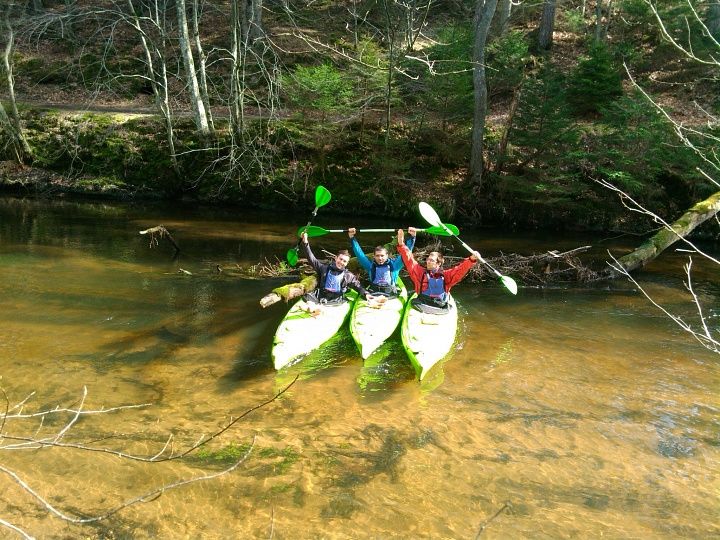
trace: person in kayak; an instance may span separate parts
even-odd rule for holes
[[[399,228],[397,236],[398,244],[397,248],[414,285],[417,298],[412,304],[422,310],[426,306],[433,310],[442,310],[447,308],[447,301],[451,288],[462,280],[475,263],[480,259],[480,255],[475,252],[452,268],[442,269],[444,258],[440,253],[435,251],[429,253],[425,262],[426,268],[416,262],[411,252],[404,243],[404,231]]]
[[[348,250],[340,250],[331,264],[323,263],[317,260],[312,251],[309,244],[307,233],[302,233],[301,243],[309,263],[316,271],[318,279],[318,287],[313,291],[306,294],[304,298],[311,308],[310,312],[315,313],[319,309],[319,305],[326,304],[341,303],[345,301],[345,294],[350,287],[355,290],[362,296],[369,300],[371,296],[362,286],[358,278],[346,268],[350,258]]]
[[[352,251],[361,267],[366,270],[370,279],[370,284],[367,288],[372,294],[387,297],[397,296],[398,290],[396,284],[399,272],[403,267],[403,260],[399,255],[390,258],[386,247],[380,246],[375,247],[372,261],[366,256],[356,237],[356,228],[349,228],[348,233]],[[410,251],[414,248],[416,231],[415,227],[408,227],[409,238],[404,242]]]

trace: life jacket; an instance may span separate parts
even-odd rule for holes
[[[386,286],[392,285],[392,267],[389,261],[380,265],[374,262],[372,264],[370,275],[372,284]]]
[[[444,301],[447,296],[445,286],[444,272],[440,271],[433,274],[427,271],[423,275],[420,286],[420,294],[427,296],[427,297],[440,299]]]
[[[334,272],[328,267],[322,280],[324,292],[338,295],[343,293],[344,286],[345,270],[338,272]]]
[[[388,260],[386,263],[379,265],[377,263],[373,262],[371,267],[370,274],[371,283],[368,289],[372,292],[380,293],[391,296],[397,294],[397,287],[393,280],[391,263]]]

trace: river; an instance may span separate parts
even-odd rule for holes
[[[262,310],[257,301],[279,283],[278,279],[240,279],[231,269],[281,257],[292,243],[292,232],[308,218],[283,215],[90,202],[20,200],[0,197],[0,380],[8,410],[0,442],[0,518],[38,538],[374,538],[720,538],[720,358],[701,347],[627,282],[540,288],[523,286],[515,297],[493,282],[456,287],[462,322],[457,348],[426,382],[420,385],[395,336],[381,360],[364,366],[347,331],[295,366],[276,373],[269,358],[272,336],[287,307],[279,303]],[[669,251],[636,277],[658,302],[692,320],[695,312],[683,284],[684,253]],[[581,236],[548,237],[467,230],[462,237],[490,258],[500,251],[529,254],[593,243]],[[694,285],[710,322],[718,326],[720,289],[717,267],[694,258]],[[150,463],[86,449],[100,448],[146,456],[182,451],[232,422],[249,409],[270,400],[184,459]],[[87,524],[69,523],[51,512],[17,480],[67,517],[97,516],[150,492],[152,500],[132,504],[104,520]],[[138,231],[162,223],[182,247],[178,260],[165,238],[154,247]],[[217,478],[169,488],[158,497],[154,490],[185,480],[218,473],[250,451],[238,468]],[[622,252],[638,239],[601,241],[592,248],[599,258],[608,249]],[[379,226],[381,222],[344,223],[320,212],[318,226]],[[347,242],[340,234],[314,240],[314,246],[335,249]],[[57,407],[96,412],[79,416],[61,411],[38,417],[18,417]],[[53,446],[28,445],[21,437],[57,443]],[[388,237],[361,236],[367,247]],[[1,537],[13,537],[13,530],[0,524]]]

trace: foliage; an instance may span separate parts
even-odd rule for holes
[[[312,110],[320,112],[324,116],[330,113],[340,112],[348,108],[354,96],[351,81],[341,72],[326,62],[318,66],[297,66],[291,75],[283,76],[282,85],[285,96],[289,102],[303,110]]]
[[[560,14],[564,20],[566,26],[569,31],[580,35],[584,34],[586,27],[586,23],[582,12],[578,9],[566,9],[568,10],[561,11]]]
[[[590,113],[598,113],[600,109],[619,97],[623,92],[620,73],[607,46],[600,42],[593,42],[590,47],[588,56],[581,58],[569,79],[567,94],[569,103],[573,106],[573,110],[580,115],[586,115]]]
[[[525,65],[528,59],[529,44],[523,32],[516,29],[505,34],[488,45],[487,50],[488,86],[492,94],[513,89],[521,82]]]
[[[637,93],[621,98],[602,110],[602,122],[606,127],[596,139],[587,160],[594,165],[596,173],[629,193],[647,201],[654,197],[668,195],[667,199],[674,207],[684,208],[694,204],[695,195],[692,185],[702,185],[701,176],[695,171],[699,161],[691,151],[678,143],[668,122],[642,95]],[[684,185],[679,189],[678,183]]]
[[[357,48],[353,55],[356,61],[350,61],[346,68],[348,76],[352,82],[356,107],[368,108],[384,99],[388,63],[385,53],[378,43],[371,39],[366,38],[359,41]],[[342,41],[341,45],[349,46]]]
[[[538,165],[542,163],[544,168],[552,168],[562,161],[564,155],[579,144],[579,132],[570,111],[566,96],[566,81],[562,74],[551,65],[545,65],[535,76],[528,79],[523,85],[521,92],[521,99],[510,135],[510,141],[519,162],[526,165]]]
[[[471,65],[471,54],[473,38],[472,28],[466,25],[459,25],[443,28],[438,32],[437,43],[427,50],[428,58],[433,64],[433,72],[426,70],[421,72],[423,84],[417,96],[424,107],[437,112],[441,117],[444,124],[472,118],[473,96],[473,87]]]

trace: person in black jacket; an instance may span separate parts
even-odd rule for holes
[[[316,259],[309,245],[307,234],[303,233],[301,239],[302,245],[309,263],[316,271],[318,279],[318,284],[315,290],[305,295],[305,299],[314,310],[317,306],[312,306],[312,303],[317,304],[338,303],[346,301],[344,296],[349,287],[356,290],[361,296],[369,300],[371,296],[362,286],[358,278],[346,268],[350,258],[348,250],[340,250],[331,264],[322,263]]]

